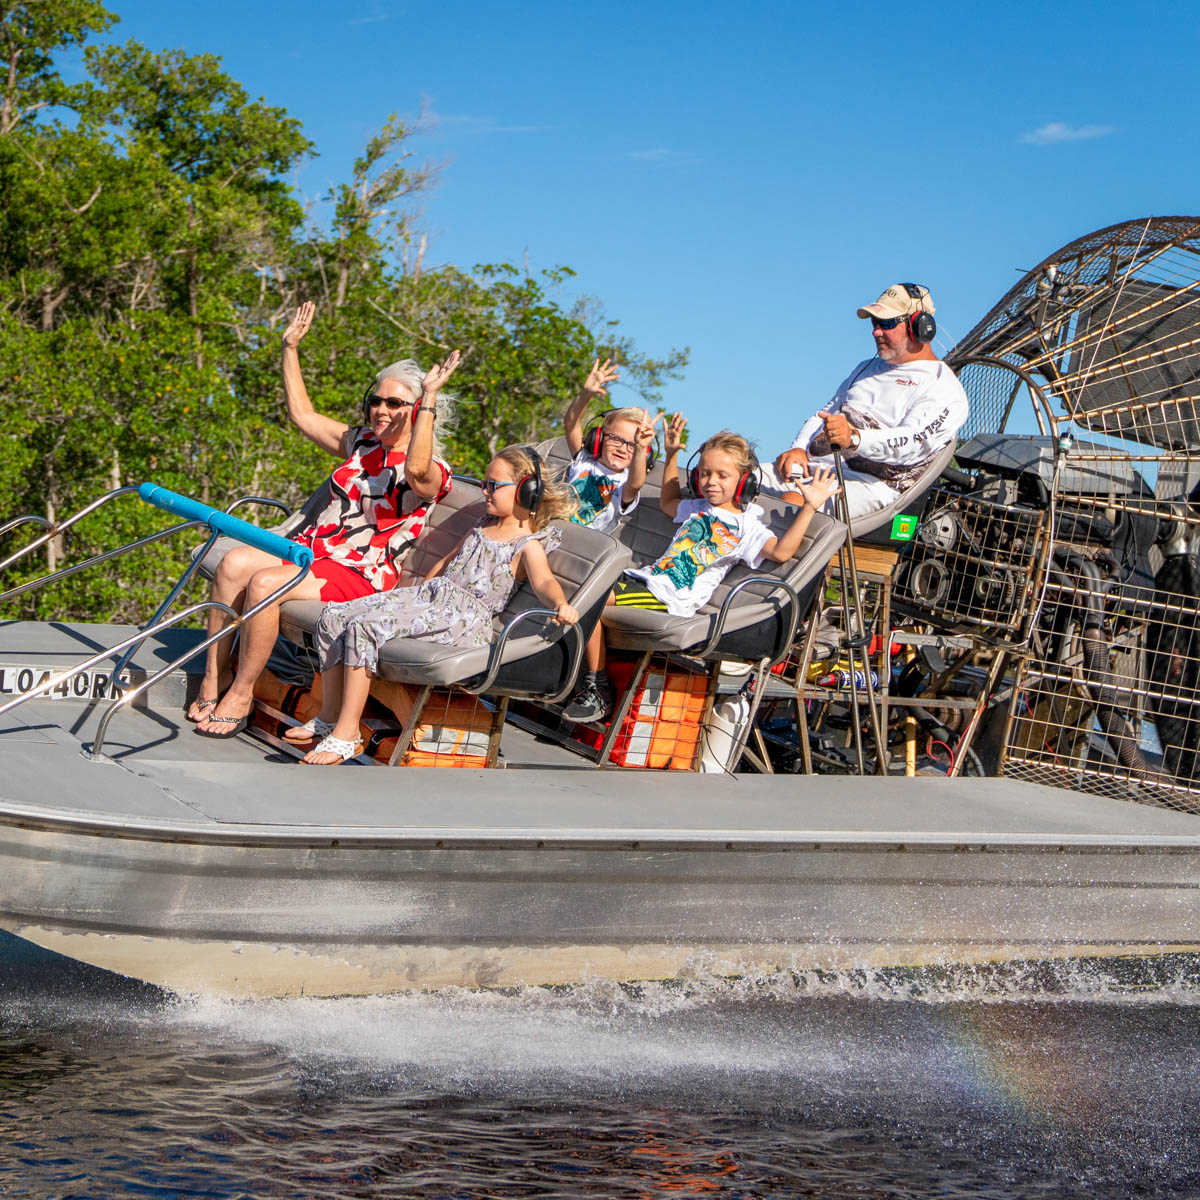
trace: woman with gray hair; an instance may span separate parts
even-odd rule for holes
[[[345,601],[392,589],[399,579],[401,561],[425,526],[428,513],[451,489],[451,470],[441,456],[438,434],[448,402],[439,402],[439,392],[459,363],[458,350],[426,374],[414,360],[403,360],[379,371],[364,400],[362,425],[352,426],[314,411],[300,372],[298,345],[310,328],[316,307],[308,301],[299,307],[283,335],[282,373],[289,418],[302,433],[320,447],[344,460],[330,476],[331,501],[310,525],[291,538],[313,549],[314,562],[308,574],[286,597],[299,600]],[[243,729],[253,708],[253,686],[268,660],[280,629],[278,603],[255,615],[241,630],[237,675],[229,670],[230,646],[228,638],[209,647],[200,694],[187,713],[201,735],[228,738]],[[299,569],[250,546],[238,545],[227,552],[217,569],[210,597],[241,611],[260,602],[295,575]],[[209,633],[220,630],[229,620],[218,609],[210,614]]]

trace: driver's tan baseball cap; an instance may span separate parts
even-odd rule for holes
[[[859,308],[856,315],[860,318],[877,317],[883,319],[904,316],[921,311],[934,315],[935,309],[929,290],[921,285],[909,284],[894,284],[886,289],[874,303]],[[909,292],[910,288],[918,294],[914,296]]]

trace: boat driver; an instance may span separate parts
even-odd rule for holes
[[[764,483],[772,490],[789,491],[792,478],[808,478],[814,465],[832,466],[834,448],[843,451],[846,499],[852,519],[892,504],[919,477],[931,458],[951,442],[968,414],[967,396],[952,370],[935,355],[930,344],[935,335],[934,305],[928,288],[911,282],[890,285],[875,302],[857,309],[858,318],[871,320],[876,355],[857,365],[827,404],[804,423],[790,448],[775,458],[774,473],[764,467]],[[836,515],[834,497],[824,504],[825,512]]]

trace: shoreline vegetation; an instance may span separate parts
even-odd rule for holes
[[[90,44],[119,19],[95,0],[43,0],[0,6],[0,420],[8,452],[0,462],[0,522],[28,512],[59,521],[110,489],[150,480],[220,508],[242,495],[270,496],[296,506],[321,483],[331,463],[288,424],[279,373],[279,339],[294,308],[311,298],[321,318],[305,346],[305,377],[318,410],[353,421],[365,387],[379,367],[408,356],[428,365],[461,346],[464,361],[455,378],[456,421],[447,443],[454,470],[478,474],[500,445],[549,437],[594,357],[614,357],[644,404],[657,404],[664,383],[683,377],[689,350],[645,356],[593,296],[575,294],[575,273],[564,265],[535,273],[509,264],[430,265],[416,207],[434,190],[442,165],[417,159],[426,119],[390,116],[316,214],[304,206],[287,177],[316,149],[285,109],[251,97],[214,56],[150,50],[137,42]],[[137,621],[145,617],[183,569],[194,540],[180,537],[20,598],[9,618]],[[162,515],[132,500],[117,500],[5,573],[8,587],[162,528]],[[83,82],[65,83],[58,69],[63,55],[83,50]],[[32,540],[27,526],[0,540],[0,558]],[[274,509],[249,506],[238,514],[267,525],[279,519]]]

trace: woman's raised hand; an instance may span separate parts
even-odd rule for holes
[[[443,363],[434,365],[426,374],[423,383],[423,393],[425,397],[431,399],[440,391],[459,364],[461,359],[461,352],[455,348]]]
[[[683,445],[683,439],[688,419],[681,413],[677,413],[671,416],[664,429],[664,451],[665,455],[677,454]]]
[[[610,359],[605,359],[602,364],[597,356],[583,386],[583,391],[594,397],[607,394],[606,385],[619,379],[619,372],[618,365]]]
[[[310,328],[315,312],[315,304],[310,301],[305,301],[296,309],[291,321],[285,330],[282,339],[285,347],[295,348],[306,334]]]

